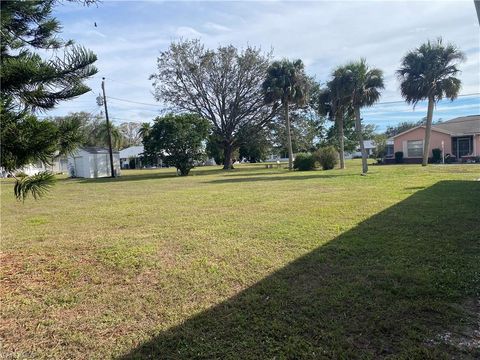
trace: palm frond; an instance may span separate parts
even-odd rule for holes
[[[445,97],[453,99],[457,96],[460,88],[460,79],[454,78],[460,71],[457,64],[465,59],[465,55],[453,44],[444,44],[441,38],[434,41],[428,41],[416,49],[407,53],[402,60],[401,66],[397,71],[397,75],[400,82],[400,87],[402,95],[408,103],[415,105],[420,101],[432,97],[437,101]]]
[[[25,200],[30,193],[34,199],[37,199],[45,194],[53,185],[55,180],[53,174],[49,172],[41,172],[35,175],[28,176],[17,179],[14,188],[15,197],[19,200],[25,201]]]

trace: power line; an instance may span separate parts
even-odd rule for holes
[[[160,105],[156,104],[146,103],[140,102],[124,99],[108,96],[107,98],[119,101],[131,103],[143,105],[150,106],[160,107],[158,106]]]

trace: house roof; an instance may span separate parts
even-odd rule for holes
[[[450,134],[454,135],[473,134],[480,133],[480,115],[472,115],[470,116],[458,117],[444,122],[433,125],[432,128],[449,132]]]
[[[120,150],[120,158],[138,157],[139,156],[144,152],[144,146],[142,145],[140,146],[133,146]]]
[[[458,117],[447,121],[432,125],[432,131],[436,131],[450,135],[463,135],[480,134],[480,115],[469,115],[471,116]],[[425,128],[425,125],[420,125],[393,136],[393,138],[400,136],[419,128]]]
[[[92,154],[105,153],[109,153],[109,149],[108,148],[100,147],[81,147],[80,150],[82,150]],[[113,153],[118,153],[118,151],[114,150],[113,149]]]

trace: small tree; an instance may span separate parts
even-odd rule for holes
[[[263,84],[263,89],[265,96],[265,103],[272,104],[276,102],[280,102],[283,109],[286,125],[287,143],[289,159],[289,170],[293,170],[293,152],[291,134],[291,128],[289,114],[289,108],[291,104],[302,106],[306,104],[308,100],[308,95],[310,86],[308,78],[305,73],[303,64],[301,60],[291,61],[285,59],[281,61],[276,61],[271,64],[267,71],[267,76]]]
[[[401,68],[396,72],[400,81],[401,92],[407,103],[415,105],[422,100],[428,100],[428,105],[422,166],[427,166],[428,163],[429,147],[434,106],[434,104],[445,97],[453,101],[457,97],[461,87],[461,81],[456,77],[459,72],[458,63],[464,60],[465,56],[455,45],[451,44],[444,45],[441,38],[434,42],[428,41],[416,49],[407,53],[402,60]]]
[[[188,114],[176,115],[170,114],[163,117],[157,117],[154,121],[154,123],[147,135],[144,137],[143,142],[147,156],[161,157],[167,165],[176,167],[182,176],[186,176],[194,166],[194,162],[204,158],[204,152],[203,143],[206,139],[208,135],[209,125],[208,120],[202,118],[194,114]]]

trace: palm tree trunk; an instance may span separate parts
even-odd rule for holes
[[[361,122],[360,112],[360,108],[356,107],[355,106],[354,112],[355,110],[355,125],[358,139],[360,144],[360,148],[362,159],[362,174],[366,174],[368,172],[367,155],[365,149],[362,131]]]
[[[286,122],[287,130],[287,144],[288,148],[289,164],[288,166],[289,170],[293,170],[293,152],[291,134],[290,124],[289,113],[288,102],[284,102],[284,109]]]
[[[344,144],[344,131],[343,118],[343,114],[339,114],[338,116],[337,114],[337,120],[339,147],[340,167],[342,169],[346,169],[345,165]]]
[[[423,155],[422,166],[427,166],[428,162],[429,152],[429,146],[431,134],[432,120],[433,117],[434,99],[431,95],[428,100],[428,105],[427,116],[425,134],[424,148]]]

